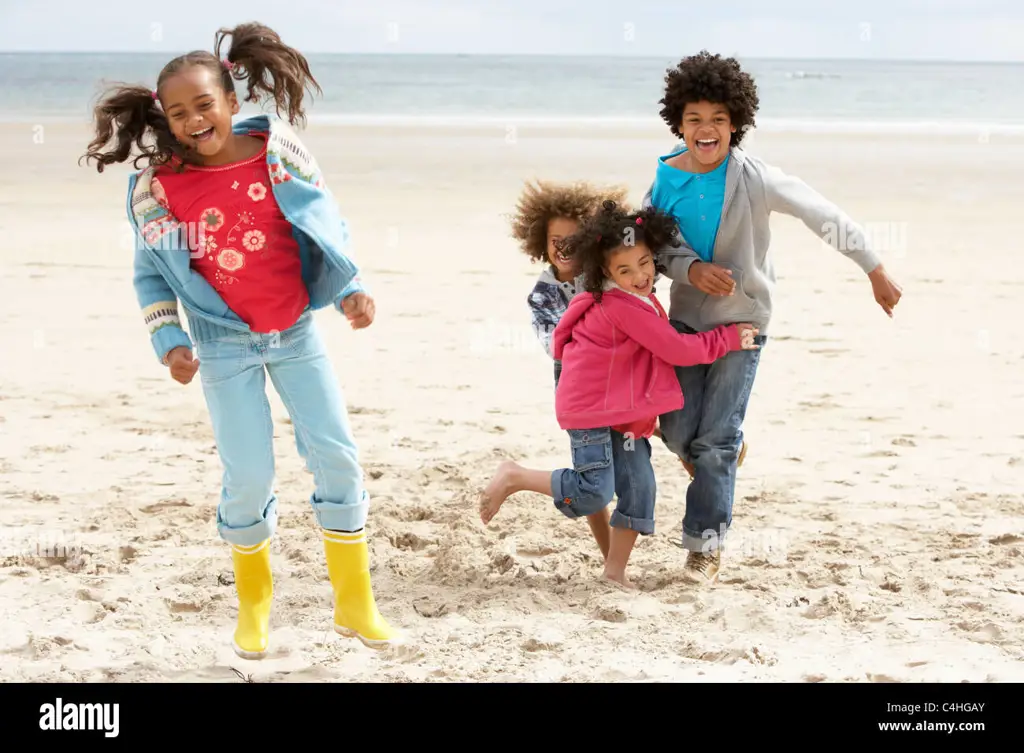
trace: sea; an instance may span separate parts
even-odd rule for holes
[[[378,55],[308,54],[311,69],[323,90],[307,107],[309,121],[363,124],[450,125],[492,123],[578,123],[592,125],[659,124],[665,73],[678,60],[658,57],[576,57],[452,55]],[[991,63],[753,59],[740,59],[757,83],[761,104],[756,123],[758,130],[871,132],[1024,133],[1024,63]],[[102,88],[116,81],[152,86],[167,57],[153,54],[115,53],[0,53],[0,121],[88,121]],[[265,111],[267,106],[246,105],[243,114]]]

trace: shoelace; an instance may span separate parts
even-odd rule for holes
[[[707,554],[695,554],[690,555],[691,564],[689,560],[687,565],[701,574],[706,576],[717,558],[713,555]]]

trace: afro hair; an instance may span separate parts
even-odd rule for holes
[[[665,97],[658,102],[663,105],[660,113],[674,135],[682,137],[680,128],[684,110],[687,104],[703,101],[724,105],[729,111],[732,124],[736,129],[731,137],[730,146],[738,146],[750,128],[755,125],[755,116],[759,107],[759,99],[755,82],[749,74],[743,71],[735,58],[724,58],[719,54],[711,55],[706,49],[698,54],[685,58],[674,68],[668,69],[665,79]]]
[[[604,272],[609,254],[625,246],[645,245],[655,257],[655,268],[661,274],[665,274],[666,269],[658,260],[658,251],[668,246],[680,246],[678,223],[671,215],[652,208],[633,213],[629,208],[609,200],[604,203],[601,211],[583,222],[578,232],[566,240],[565,253],[578,262],[584,279],[583,289],[600,301],[606,277]]]
[[[512,237],[518,241],[522,251],[535,261],[548,261],[548,222],[556,218],[564,218],[582,222],[602,208],[602,200],[623,201],[627,192],[624,187],[598,187],[586,182],[563,184],[538,181],[526,186],[518,201],[515,214],[511,217]]]

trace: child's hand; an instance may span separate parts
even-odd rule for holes
[[[166,362],[170,369],[171,376],[177,381],[182,384],[189,384],[200,366],[198,359],[194,359],[190,349],[182,345],[171,350],[166,357]]]
[[[731,271],[721,266],[710,263],[696,261],[691,264],[688,271],[688,276],[692,285],[704,293],[711,295],[725,296],[732,295],[735,288],[735,282],[731,275]]]
[[[342,308],[353,329],[361,329],[367,327],[373,322],[375,313],[375,305],[373,299],[365,293],[356,293],[349,296],[342,301]]]
[[[759,330],[749,323],[737,324],[737,328],[740,336],[741,349],[746,350],[756,350],[761,347],[754,341],[758,334]]]
[[[881,306],[888,316],[892,318],[894,309],[902,296],[902,288],[891,278],[883,267],[880,265],[868,275],[876,302]]]

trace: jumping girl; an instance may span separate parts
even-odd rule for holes
[[[323,532],[326,562],[335,597],[334,629],[376,648],[400,639],[377,609],[371,586],[365,526],[369,502],[343,396],[311,312],[331,305],[345,314],[355,330],[372,324],[375,303],[359,282],[358,269],[349,254],[349,232],[318,166],[290,126],[304,120],[303,92],[308,84],[320,90],[304,57],[267,27],[253,23],[217,32],[214,53],[197,51],[172,59],[157,76],[156,87],[124,86],[115,89],[95,108],[96,134],[85,156],[101,173],[106,165],[128,161],[134,145],[142,151],[133,164],[147,165],[128,179],[127,214],[136,236],[134,286],[156,355],[176,381],[186,385],[199,373],[224,471],[217,520],[219,534],[231,547],[238,601],[234,651],[246,658],[261,658],[267,651],[273,584],[269,552],[277,521],[272,421],[265,388],[268,374],[292,419],[298,450],[315,480],[310,502]],[[234,80],[248,81],[246,102],[270,94],[278,112],[232,123],[240,108]],[[182,327],[177,301],[186,311],[191,339]],[[228,35],[233,41],[223,58],[219,49]],[[110,151],[100,151],[113,137],[117,142]]]

